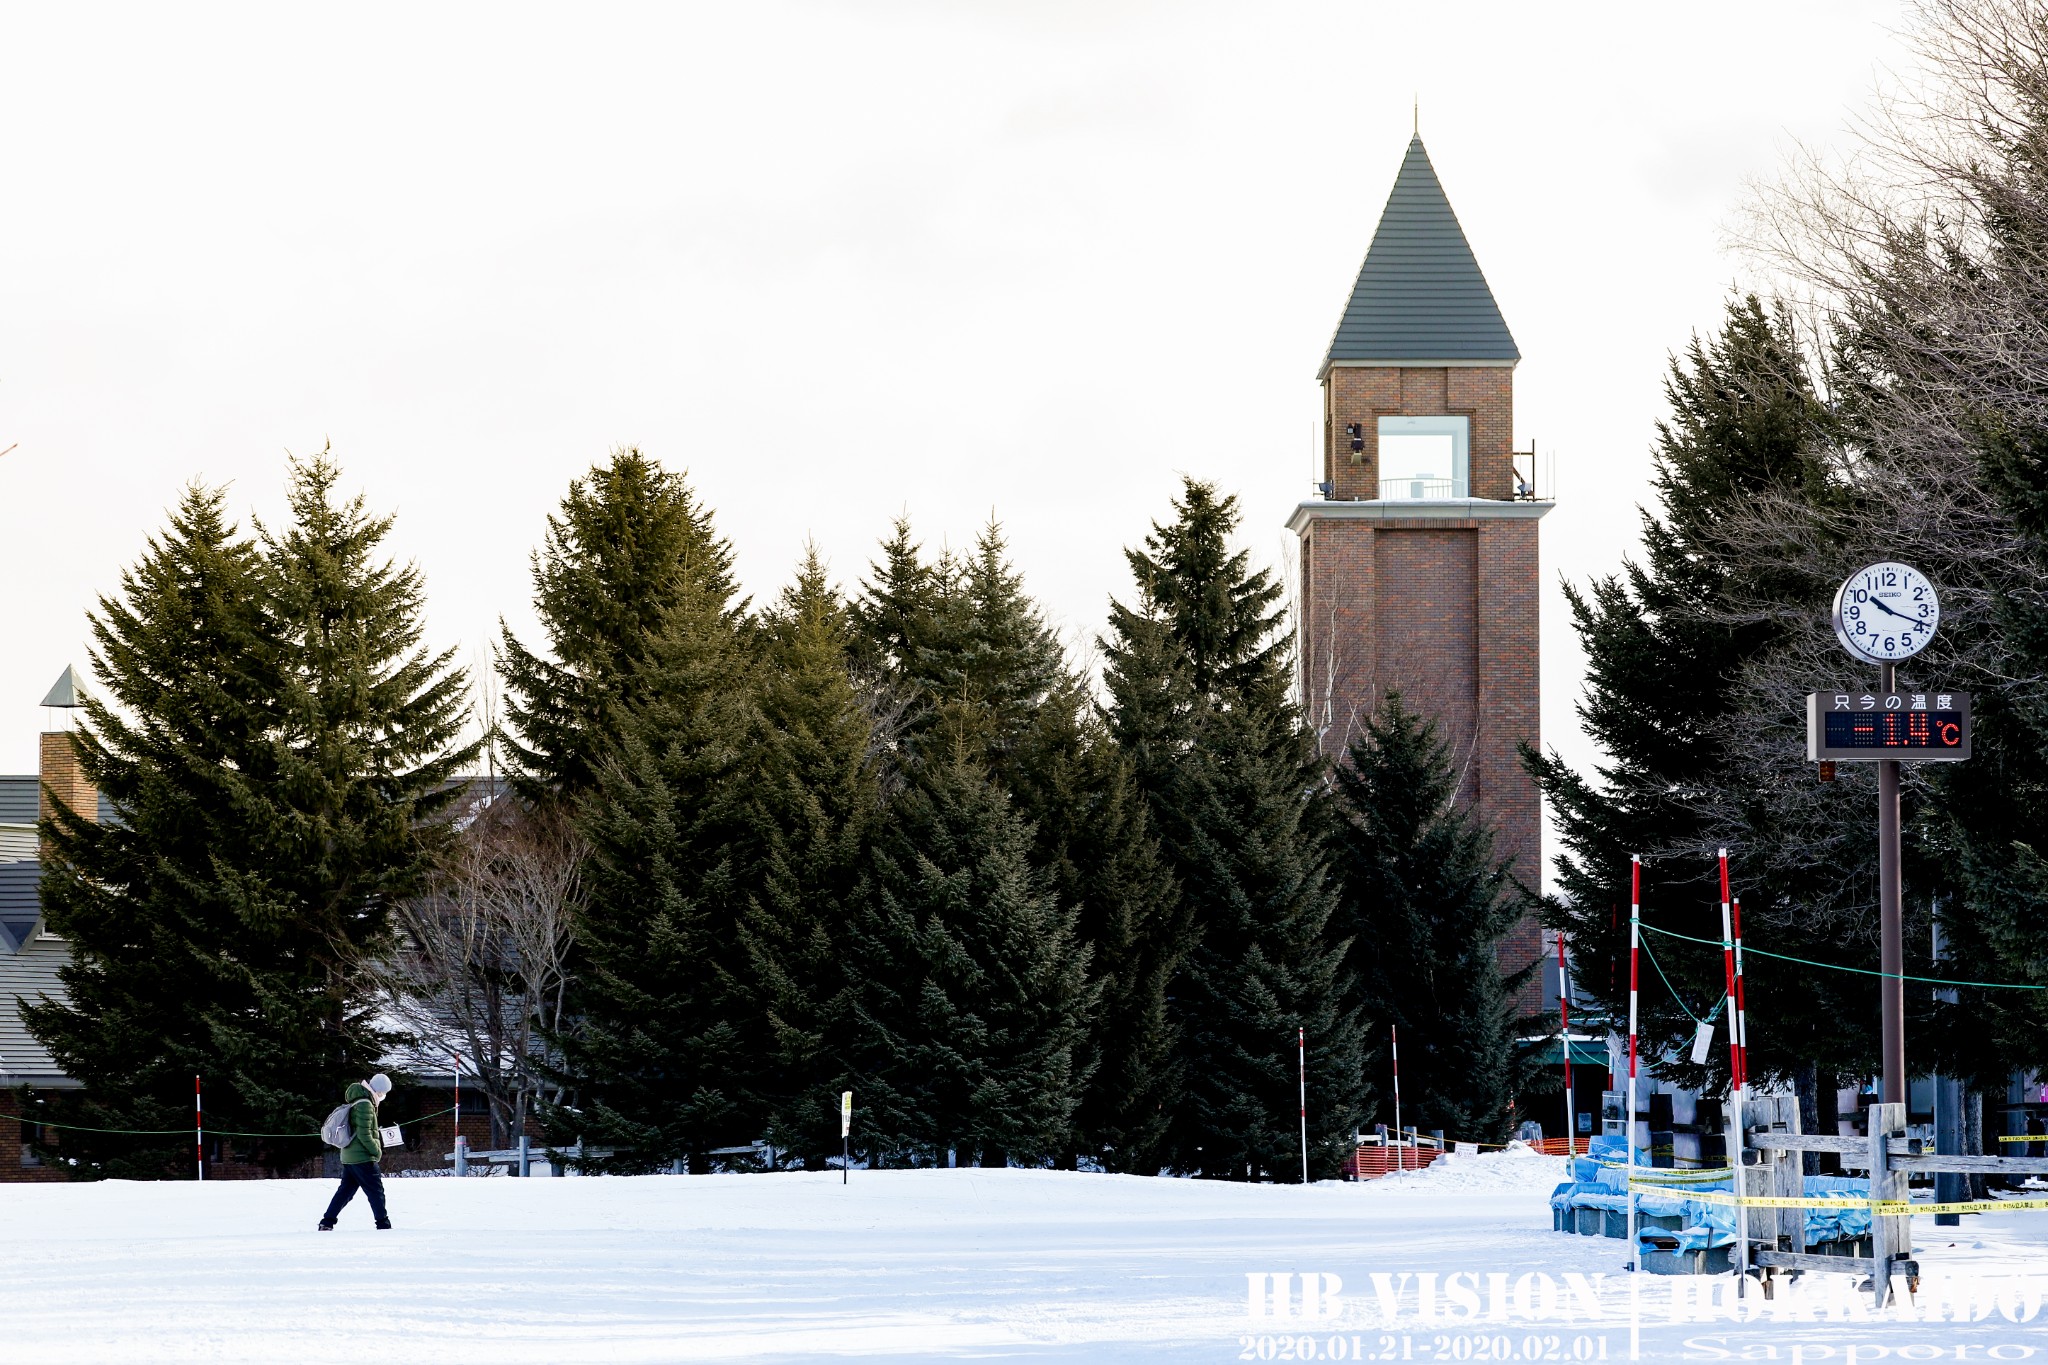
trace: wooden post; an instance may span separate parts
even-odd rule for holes
[[[1804,1176],[1798,1149],[1750,1141],[1747,1149],[1758,1153],[1760,1160],[1753,1179],[1745,1181],[1747,1188],[1768,1197],[1797,1199],[1804,1195]],[[1804,1255],[1805,1209],[1766,1209],[1746,1210],[1745,1227],[1762,1251]],[[1797,1095],[1750,1095],[1745,1112],[1745,1123],[1754,1133],[1781,1133],[1794,1137],[1803,1136]],[[1772,1269],[1777,1257],[1754,1257],[1753,1262],[1765,1268],[1763,1286],[1766,1299],[1773,1296]]]
[[[1803,1155],[1796,1151],[1781,1151],[1774,1154],[1777,1159],[1774,1188],[1779,1197],[1802,1198],[1805,1192]],[[1778,1211],[1778,1243],[1781,1250],[1797,1254],[1805,1253],[1805,1209],[1785,1209]],[[1792,1135],[1803,1135],[1803,1121],[1797,1094],[1779,1096],[1780,1114],[1785,1124],[1785,1130]]]
[[[1871,1105],[1869,1111],[1870,1197],[1873,1203],[1872,1232],[1872,1277],[1874,1306],[1881,1311],[1890,1300],[1892,1263],[1911,1254],[1910,1216],[1877,1216],[1874,1205],[1888,1201],[1904,1201],[1908,1196],[1906,1173],[1893,1169],[1888,1140],[1895,1136],[1904,1136],[1908,1106],[1897,1101]]]

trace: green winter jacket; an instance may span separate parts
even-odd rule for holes
[[[353,1139],[341,1152],[340,1161],[343,1165],[378,1162],[382,1153],[382,1141],[377,1121],[376,1106],[366,1085],[357,1081],[348,1086],[344,1097],[351,1107],[350,1115]]]

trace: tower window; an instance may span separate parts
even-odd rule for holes
[[[1383,416],[1378,419],[1379,498],[1386,500],[1462,499],[1468,497],[1469,419],[1464,416]]]

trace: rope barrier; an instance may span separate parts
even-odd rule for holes
[[[2048,985],[2021,983],[1999,983],[1928,977],[1900,973],[1896,979],[1940,986],[1961,986],[2039,991],[2048,989]],[[1746,946],[1747,953],[1824,969],[1885,978],[1895,974],[1816,961]],[[1724,945],[1719,940],[1710,940],[1662,929],[1644,922],[1641,927],[1651,933],[1721,949]]]
[[[135,1130],[95,1127],[64,1123],[24,1115],[22,1121],[40,1126],[75,1131],[125,1135],[160,1136],[189,1136],[193,1130],[189,1128],[169,1130]],[[283,1133],[241,1132],[208,1128],[208,1132],[216,1136],[236,1136],[248,1138],[292,1138],[320,1136],[318,1130]],[[451,1108],[384,1126],[399,1127],[415,1124],[453,1112]]]
[[[1703,1026],[1712,1022],[1718,1015],[1725,1002],[1725,998],[1717,998],[1714,1008],[1704,1020],[1692,1011],[1665,974],[1646,941],[1642,946],[1651,963],[1681,1009],[1697,1025]],[[1650,928],[1647,924],[1642,928]]]

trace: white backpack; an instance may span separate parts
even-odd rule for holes
[[[351,1115],[354,1104],[368,1102],[359,1100],[336,1107],[327,1117],[321,1126],[320,1135],[327,1145],[336,1148],[345,1148],[354,1140]]]

